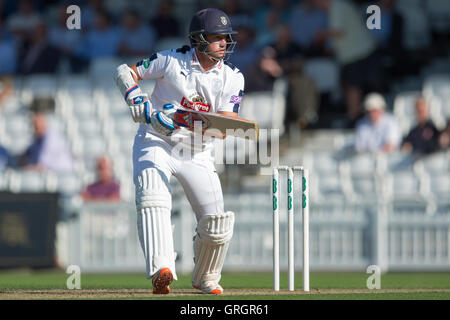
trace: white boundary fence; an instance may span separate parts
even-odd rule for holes
[[[378,265],[382,270],[403,271],[450,271],[450,212],[444,213],[426,214],[418,205],[417,210],[394,211],[392,203],[372,202],[356,204],[336,203],[310,203],[310,271],[343,270],[361,271],[373,264]],[[79,214],[70,219],[59,223],[57,231],[57,250],[59,263],[62,267],[73,264],[79,265],[85,272],[106,272],[145,271],[144,258],[138,241],[136,225],[136,214],[134,204],[123,203],[119,204],[84,204]],[[224,267],[224,271],[240,270],[245,271],[272,271],[272,212],[271,193],[267,193],[225,195],[226,209],[236,212],[235,230]],[[193,260],[192,240],[195,228],[195,217],[185,197],[174,198],[172,220],[174,227],[174,244],[177,255],[177,271],[181,273],[192,272]],[[282,212],[280,219],[280,252],[281,270],[287,271],[287,215]],[[302,270],[302,256],[301,215],[296,214],[295,243],[296,241],[295,270]],[[280,203],[280,208],[284,207],[284,203]]]

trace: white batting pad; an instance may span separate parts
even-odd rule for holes
[[[175,281],[177,278],[175,271],[175,257],[173,243],[173,232],[170,213],[171,203],[171,196],[167,187],[156,169],[146,169],[140,174],[136,188],[137,224],[139,238],[146,262],[146,275],[148,279],[161,268],[168,267],[172,271]]]
[[[219,213],[215,215],[206,215],[201,218],[197,226],[197,233],[194,239],[194,259],[195,265],[192,277],[192,285],[199,286],[202,282],[209,281],[219,282],[224,261],[233,232],[234,222],[234,213],[230,211],[225,213]]]

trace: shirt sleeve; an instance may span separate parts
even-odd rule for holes
[[[234,74],[233,80],[228,83],[224,89],[223,99],[222,100],[222,105],[218,109],[218,111],[222,111],[239,113],[239,111],[243,96],[244,92],[244,78],[243,73],[239,72]]]
[[[136,64],[138,74],[142,79],[159,78],[163,77],[164,73],[167,68],[169,61],[169,56],[167,50],[162,52],[154,53],[148,58],[144,59],[140,61]]]

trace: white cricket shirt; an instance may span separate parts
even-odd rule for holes
[[[141,61],[136,64],[139,76],[143,79],[157,79],[156,84],[150,99],[154,110],[161,111],[163,105],[170,103],[177,107],[181,106],[193,110],[205,112],[214,112],[223,111],[239,113],[241,103],[244,90],[244,77],[238,68],[227,62],[220,61],[210,70],[204,71],[199,62],[194,48],[184,46],[180,48],[162,51],[154,54],[150,57]],[[185,137],[191,136],[193,133],[183,128],[171,137],[164,137],[155,132],[151,125],[141,124],[140,130],[144,130],[164,139],[173,145],[173,141]],[[204,139],[203,148],[209,143],[208,139]]]

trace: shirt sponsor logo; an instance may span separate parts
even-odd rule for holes
[[[194,101],[195,102],[190,101],[184,97],[183,97],[180,104],[181,104],[181,106],[187,109],[194,110],[194,111],[209,112],[211,107],[207,104],[203,102],[203,101],[204,100],[199,97],[202,101]]]
[[[236,104],[240,104],[242,100],[242,96],[238,96],[232,95],[230,101],[230,103]]]

